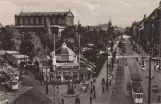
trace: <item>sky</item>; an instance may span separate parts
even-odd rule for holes
[[[77,24],[79,19],[82,25],[93,25],[104,24],[108,23],[109,19],[111,19],[113,25],[121,26],[122,27],[131,26],[134,21],[139,21],[143,19],[145,13],[148,17],[153,11],[153,10],[157,8],[159,5],[160,0],[0,0],[0,21],[4,26],[10,24],[14,24],[14,15],[19,13],[20,11],[27,12],[54,12],[65,11],[69,11],[69,7],[71,8],[70,9],[74,15],[74,23]]]

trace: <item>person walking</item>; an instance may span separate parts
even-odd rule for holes
[[[160,104],[160,100],[161,96],[159,94],[158,96],[158,101]]]
[[[80,98],[78,96],[78,100],[77,104],[80,104]]]
[[[102,87],[102,93],[104,93],[104,84]]]
[[[92,96],[90,96],[90,104],[92,104]]]
[[[91,87],[90,94],[91,94],[91,96],[93,91]]]
[[[94,89],[94,92],[93,97],[96,98],[96,93]]]
[[[64,99],[62,97],[62,104],[64,104]]]
[[[78,95],[75,99],[75,104],[78,104]]]
[[[93,82],[91,79],[91,87],[92,89]]]
[[[95,85],[93,85],[93,91],[95,91]]]

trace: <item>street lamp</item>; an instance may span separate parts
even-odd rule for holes
[[[148,104],[151,104],[151,80],[155,78],[156,77],[152,77],[151,74],[151,57],[152,49],[150,49],[149,54],[150,52],[149,63],[149,76],[145,78],[148,78],[149,79],[148,90]]]

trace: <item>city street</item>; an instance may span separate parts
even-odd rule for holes
[[[161,1],[157,0],[146,0],[94,0],[61,0],[57,2],[56,0],[0,0],[1,7],[0,26],[0,104],[72,104],[161,104]]]
[[[148,79],[145,77],[149,75],[149,61],[145,61],[146,67],[146,69],[144,70],[142,70],[139,64],[139,61],[136,61],[136,58],[127,58],[128,66],[132,65],[131,66],[131,70],[133,70],[129,73],[137,73],[142,79],[143,80],[141,84],[142,84],[144,95],[144,104],[147,104],[148,100]],[[161,91],[161,85],[160,80],[161,82],[160,77],[161,79],[160,75],[161,73],[159,72],[155,72],[154,70],[154,66],[156,63],[157,62],[152,62],[152,67],[151,65],[152,72],[152,76],[153,76],[156,78],[152,80],[152,85],[155,84],[157,84],[159,87],[159,92],[153,92],[151,89],[151,102],[154,104],[158,103],[157,102],[157,99],[159,94]],[[132,47],[131,49],[127,43],[126,45],[126,49],[128,53],[132,53],[135,55],[137,54],[132,52]],[[140,56],[141,58],[141,55]]]

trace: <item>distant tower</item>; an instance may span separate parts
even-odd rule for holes
[[[71,12],[71,0],[69,0],[69,12]]]
[[[21,9],[20,13],[23,13],[23,9],[24,9],[22,5],[21,4]]]
[[[111,19],[109,19],[108,27],[111,27],[112,26]]]
[[[147,19],[146,18],[146,14],[144,14],[143,20]]]
[[[109,25],[111,27],[112,26],[111,19],[109,19],[108,27]]]
[[[161,7],[161,2],[160,0],[159,7]]]

